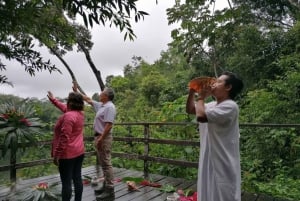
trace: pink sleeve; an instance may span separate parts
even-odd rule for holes
[[[50,100],[52,103],[54,105],[64,113],[67,112],[67,105],[54,98],[50,98]]]

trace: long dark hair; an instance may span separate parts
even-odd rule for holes
[[[80,93],[74,92],[70,92],[68,97],[67,104],[69,109],[72,110],[76,110],[80,111],[84,109],[84,102],[83,97]]]

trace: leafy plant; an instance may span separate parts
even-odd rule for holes
[[[61,191],[57,188],[58,183],[54,183],[50,185],[47,184],[49,183],[43,182],[36,185],[35,185],[31,188],[27,189],[23,192],[19,194],[16,195],[14,199],[18,200],[19,201],[59,201],[61,196],[59,192]]]
[[[299,188],[300,182],[299,178],[298,180],[288,178],[283,174],[278,174],[278,176],[271,181],[267,183],[259,182],[254,182],[254,184],[259,191],[264,193],[273,195],[275,197],[282,198],[286,198],[288,194],[291,200],[298,200],[299,198],[300,192]]]
[[[2,157],[7,153],[8,149],[11,149],[12,153],[16,153],[18,146],[18,142],[23,144],[27,142],[31,142],[31,143],[35,142],[34,134],[38,133],[41,126],[39,122],[39,118],[34,117],[35,115],[35,111],[32,105],[27,105],[25,99],[19,103],[15,102],[9,102],[1,104],[0,109],[0,136],[3,135],[3,146]]]
[[[163,192],[169,193],[174,192],[176,191],[175,187],[169,184],[165,184],[167,185],[163,185],[159,190]]]
[[[125,182],[129,181],[133,181],[137,183],[139,183],[143,181],[145,179],[141,177],[125,177],[121,179],[123,180],[121,181]]]

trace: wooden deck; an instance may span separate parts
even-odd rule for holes
[[[157,188],[148,186],[139,186],[139,191],[132,192],[128,191],[126,183],[119,181],[125,177],[143,177],[143,173],[138,171],[116,168],[114,168],[115,184],[115,201],[165,201],[168,196],[174,193],[166,193],[161,191]],[[168,184],[173,186],[177,189],[190,189],[196,192],[196,181],[189,181],[178,178],[174,178],[153,174],[149,174],[149,180],[164,185]],[[27,180],[19,181],[16,187],[16,191],[24,191],[27,187],[31,187],[41,182],[46,182],[49,184],[61,181],[58,174],[57,174],[55,175],[46,176]],[[258,195],[244,192],[242,195],[242,201],[289,201],[284,199],[273,198],[269,196],[265,195]],[[93,187],[89,184],[84,186],[83,197],[83,201],[95,201],[94,189],[98,187]],[[0,201],[16,201],[11,199],[9,195],[10,188],[6,187],[0,186]],[[82,175],[86,175],[92,177],[96,176],[97,172],[95,166],[90,166],[92,167],[83,168]]]
[[[143,177],[143,173],[138,171],[116,168],[114,168],[115,186],[115,201],[144,201],[148,200],[155,201],[159,201],[166,200],[167,196],[173,193],[165,193],[161,191],[157,188],[148,186],[139,186],[139,191],[130,192],[127,188],[127,184],[121,181],[117,181],[125,177]],[[165,176],[150,174],[149,178],[152,182],[156,182],[163,185],[169,184],[177,188],[188,189],[196,190],[196,181],[187,181],[180,179],[167,177]],[[27,188],[35,185],[41,182],[47,182],[48,184],[60,181],[59,175],[57,174],[55,175],[47,176],[18,182],[16,189],[17,191],[21,191]],[[94,188],[98,187],[93,187],[89,184],[84,186],[83,197],[83,201],[95,201]],[[10,189],[7,187],[0,187],[0,201],[13,201],[15,200],[10,199],[8,194]],[[88,167],[83,169],[82,175],[87,175],[91,177],[96,176],[96,167]]]

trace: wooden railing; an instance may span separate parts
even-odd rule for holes
[[[173,127],[175,126],[184,130],[193,130],[194,134],[197,135],[197,123],[185,123],[187,122],[179,123],[170,122],[166,123],[154,123],[144,122],[142,123],[116,123],[114,127],[114,142],[118,142],[131,143],[135,142],[144,144],[144,150],[143,154],[115,152],[112,153],[113,157],[118,157],[130,160],[142,160],[144,163],[144,174],[146,178],[149,173],[149,164],[152,162],[162,163],[179,166],[194,168],[198,168],[198,161],[186,161],[175,159],[160,157],[151,156],[150,151],[152,144],[166,145],[183,146],[199,147],[199,140],[194,140],[198,138],[191,138],[187,140],[182,139],[178,140],[168,139],[163,139],[153,138],[153,130],[164,127],[166,130],[166,127]],[[19,169],[52,163],[52,159],[50,158],[33,161],[25,162],[19,162],[11,161],[11,163],[7,165],[0,166],[0,172],[5,171],[10,171],[10,176],[11,182],[16,182],[16,171]],[[243,124],[240,124],[241,130],[244,128],[263,128],[267,127],[272,128],[300,128],[300,124],[254,124],[247,123]],[[87,136],[85,138],[86,142],[92,143],[94,138],[91,124],[86,124]],[[39,145],[49,145],[52,143],[49,141],[41,141],[36,143]],[[86,157],[92,156],[96,155],[94,151],[86,152]],[[136,135],[132,136],[130,135],[134,126],[138,131],[135,131]],[[21,145],[24,146],[29,147],[33,145],[31,144]],[[242,130],[241,133],[242,136]]]

